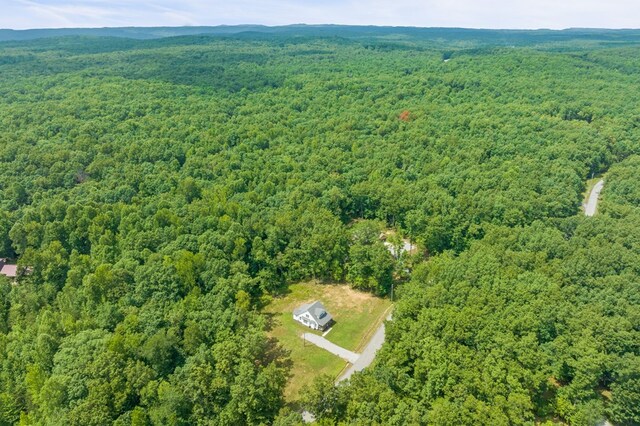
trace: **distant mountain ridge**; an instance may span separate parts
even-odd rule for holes
[[[395,27],[324,25],[315,25],[297,24],[284,26],[244,25],[165,27],[121,27],[87,28],[35,29],[22,30],[0,29],[0,41],[17,41],[70,36],[114,37],[144,40],[181,36],[203,35],[230,36],[246,33],[256,33],[282,35],[319,36],[340,36],[349,38],[376,37],[394,35],[402,35],[420,39],[434,39],[443,38],[464,40],[465,39],[482,39],[520,44],[524,40],[529,41],[561,41],[573,39],[590,39],[640,42],[640,30],[632,29],[623,29],[617,30],[580,28],[560,30],[507,30],[452,28]]]
[[[190,35],[213,34],[231,34],[248,31],[258,31],[267,27],[256,25],[243,25],[241,26],[192,27],[115,27],[93,28],[75,28],[41,29],[15,30],[9,29],[0,29],[0,41],[15,41],[66,36],[89,36],[118,37],[138,39],[150,39]]]

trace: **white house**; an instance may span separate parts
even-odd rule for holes
[[[303,305],[293,311],[293,319],[315,330],[326,330],[332,321],[332,317],[326,310],[322,303],[318,301],[315,301],[311,303]]]

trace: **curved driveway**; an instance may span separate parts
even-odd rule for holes
[[[383,322],[379,327],[371,338],[362,352],[355,362],[338,378],[337,382],[339,382],[350,378],[353,373],[358,372],[369,366],[373,361],[377,352],[383,345],[385,338],[385,323]],[[385,319],[390,320],[391,318],[391,314]]]
[[[347,350],[329,341],[323,337],[315,334],[309,333],[304,333],[302,337],[307,341],[336,355],[348,362],[354,364],[360,358],[360,354],[355,353]]]
[[[301,337],[307,341],[338,356],[351,364],[347,369],[336,381],[337,383],[350,378],[356,372],[361,371],[372,363],[375,358],[377,352],[383,345],[385,338],[385,322],[382,322],[365,346],[361,353],[355,353],[347,350],[329,341],[323,337],[310,333],[304,333]],[[392,319],[392,315],[390,313],[386,318],[387,322]]]
[[[602,179],[596,183],[591,192],[588,200],[584,207],[585,207],[585,216],[594,216],[596,212],[600,193],[604,185],[604,180]]]

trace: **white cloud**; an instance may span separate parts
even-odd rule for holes
[[[620,28],[639,27],[640,3],[634,0],[381,0],[154,0],[0,0],[0,28],[98,27],[103,26],[153,26],[208,25],[254,23],[277,25],[296,23],[322,23],[461,27],[506,28],[544,28],[597,27]]]

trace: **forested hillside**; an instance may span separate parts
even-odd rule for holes
[[[560,40],[549,36],[505,45],[514,34],[483,32],[434,41],[405,32],[354,36],[338,28],[334,33],[294,31],[228,36],[190,36],[140,41],[126,38],[70,37],[0,44],[0,257],[15,259],[29,272],[13,282],[0,276],[0,424],[87,425],[294,424],[301,419],[282,399],[289,369],[286,353],[267,334],[263,306],[293,282],[310,279],[342,281],[384,297],[396,277],[399,300],[376,366],[335,388],[331,378],[312,384],[303,405],[323,424],[530,424],[546,422],[592,425],[607,419],[615,424],[640,424],[640,148],[639,52],[634,37],[595,31]],[[370,231],[378,221],[418,243],[422,254],[396,262]],[[586,180],[605,171],[607,180],[599,215],[585,219],[580,212]]]

